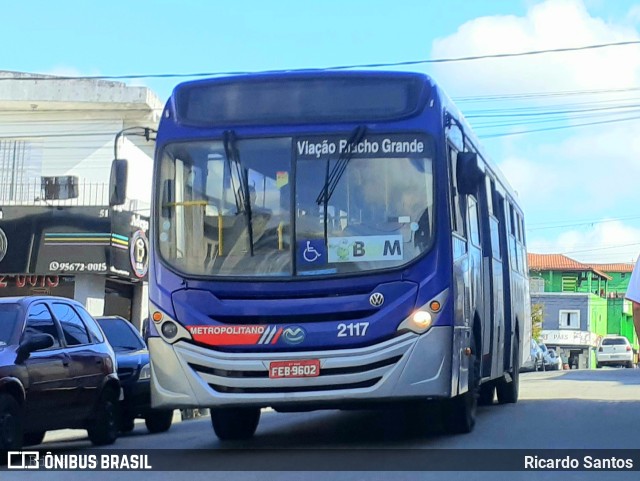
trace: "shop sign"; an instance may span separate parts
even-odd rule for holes
[[[597,346],[600,336],[592,332],[576,330],[543,330],[540,335],[540,339],[542,343],[550,345],[569,346]]]

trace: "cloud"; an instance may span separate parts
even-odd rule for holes
[[[616,124],[583,130],[576,130],[572,135],[556,141],[540,141],[529,148],[526,157],[515,163],[509,159],[501,165],[516,189],[523,193],[523,201],[530,204],[536,203],[540,207],[561,201],[567,205],[573,204],[573,213],[578,215],[585,214],[605,215],[620,203],[637,203],[637,189],[633,188],[630,179],[640,179],[640,121],[623,124]],[[598,200],[590,203],[576,202],[581,195],[585,201],[590,197]]]
[[[628,217],[638,208],[636,181],[640,175],[640,120],[493,139],[489,156],[495,159],[519,195],[528,223],[533,226],[560,220],[565,225],[576,224],[571,219],[608,219]],[[453,97],[495,94],[574,91],[630,88],[640,86],[640,46],[623,46],[582,51],[435,64],[432,74]],[[511,53],[601,44],[640,39],[640,34],[630,19],[639,18],[640,9],[631,9],[623,20],[606,20],[591,15],[582,0],[546,0],[531,5],[524,16],[487,16],[474,19],[460,26],[454,34],[433,41],[431,55],[435,58]],[[529,247],[532,252],[560,253],[595,248],[599,250],[575,254],[604,262],[625,261],[637,257],[640,245],[617,249],[603,249],[610,246],[640,242],[640,231],[620,222],[607,222],[587,227],[529,231]],[[520,107],[537,107],[543,112],[558,110],[557,105],[597,100],[610,102],[596,105],[612,105],[613,99],[625,104],[637,104],[637,92],[628,92],[605,97],[583,96],[545,98],[518,103],[504,101],[476,104],[473,109],[487,110]],[[558,124],[517,125],[515,118],[505,118],[502,127],[491,127],[491,134],[550,127]],[[588,117],[576,120],[564,119],[563,126],[605,120],[613,117]],[[486,118],[469,118],[474,126],[495,122]],[[472,113],[469,103],[460,105]],[[486,134],[488,129],[478,129],[479,134]],[[618,117],[635,115],[617,113]]]
[[[437,64],[433,66],[434,75],[452,95],[538,91],[613,88],[620,88],[636,86],[640,77],[640,46],[623,46],[577,52],[557,53],[498,59],[493,59]],[[640,39],[638,32],[629,25],[611,23],[591,16],[581,0],[548,0],[531,6],[525,17],[509,16],[480,17],[463,24],[454,34],[434,41],[432,48],[432,58],[510,53],[590,45]]]
[[[634,262],[640,253],[640,229],[631,227],[622,222],[609,219],[604,219],[599,223],[579,229],[568,230],[554,239],[530,239],[528,250],[535,253],[560,253],[584,263],[601,263]]]
[[[632,6],[629,10],[627,14],[627,19],[634,23],[640,23],[640,5],[637,5],[637,4]]]

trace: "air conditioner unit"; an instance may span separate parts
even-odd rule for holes
[[[78,197],[78,177],[74,176],[53,176],[51,177],[42,177],[42,188],[44,192],[44,200],[58,200],[73,199]]]

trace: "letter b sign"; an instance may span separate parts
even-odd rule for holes
[[[361,257],[365,255],[365,251],[364,246],[365,248],[364,242],[361,241],[357,241],[353,243],[353,257]]]

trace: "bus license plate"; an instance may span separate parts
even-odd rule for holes
[[[290,378],[313,377],[319,376],[320,372],[320,360],[314,360],[277,361],[269,363],[269,378]]]

